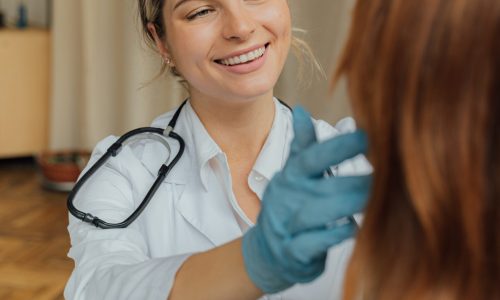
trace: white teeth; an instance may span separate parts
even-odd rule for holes
[[[258,49],[242,55],[233,57],[228,59],[224,59],[219,62],[223,64],[229,66],[240,64],[255,60],[256,59],[262,57],[266,50],[266,48],[264,47]]]

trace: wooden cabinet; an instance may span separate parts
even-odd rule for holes
[[[48,138],[48,122],[50,77],[50,31],[33,29],[23,30],[0,30],[0,158],[31,155],[36,154],[47,148]]]

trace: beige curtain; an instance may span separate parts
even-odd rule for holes
[[[306,34],[296,34],[310,45],[326,74],[326,78],[314,77],[310,86],[304,86],[307,82],[303,84],[297,84],[297,75],[298,70],[296,60],[291,56],[286,66],[277,88],[276,94],[292,104],[300,104],[309,109],[314,117],[333,123],[350,114],[349,106],[344,85],[339,85],[334,94],[330,92],[330,79],[348,32],[354,0],[290,0],[293,21],[295,27],[305,30]],[[305,77],[311,74],[306,72]]]
[[[91,149],[97,141],[110,134],[118,135],[135,127],[148,125],[155,116],[176,106],[186,96],[181,86],[173,78],[164,78],[142,87],[149,80],[154,77],[159,68],[160,59],[143,44],[136,16],[136,0],[53,0],[53,76],[50,143],[52,149]],[[290,0],[295,25],[308,31],[302,38],[308,41],[329,75],[345,35],[352,0]],[[276,94],[291,104],[301,103],[313,112],[314,116],[332,122],[349,113],[345,93],[340,89],[334,96],[328,95],[328,83],[326,79],[317,80],[309,87],[301,87],[297,85],[296,75],[297,69],[295,60],[291,58],[277,87]]]

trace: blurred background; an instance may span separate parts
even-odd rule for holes
[[[177,106],[186,95],[182,87],[172,78],[166,76],[147,84],[160,69],[160,58],[143,43],[138,23],[136,0],[0,0],[0,219],[4,223],[0,228],[0,299],[61,299],[64,285],[73,265],[66,255],[69,245],[69,239],[66,234],[67,216],[65,199],[75,177],[95,143],[109,134],[119,135],[133,128],[148,125],[154,117]],[[329,90],[329,79],[346,36],[353,0],[290,0],[294,26],[306,31],[296,35],[308,42],[327,74],[327,78],[305,72],[305,77],[312,81],[299,83],[297,62],[291,55],[278,84],[275,94],[290,105],[301,104],[310,110],[314,117],[333,123],[350,114],[345,88],[341,85],[331,94]]]

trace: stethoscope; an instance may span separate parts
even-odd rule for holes
[[[77,182],[67,198],[67,206],[70,213],[76,218],[82,221],[103,229],[107,229],[126,228],[143,212],[167,175],[179,161],[185,149],[185,143],[182,137],[173,131],[182,109],[187,102],[187,98],[177,109],[168,125],[165,129],[153,127],[143,127],[132,130],[126,133],[108,148],[104,155],[93,164],[82,176]],[[166,148],[168,152],[168,156],[164,164],[161,165],[156,179],[144,198],[140,204],[130,216],[120,223],[109,223],[89,213],[82,212],[75,207],[73,203],[74,199],[78,192],[91,176],[101,167],[105,164],[110,157],[116,157],[120,152],[125,141],[131,142],[142,138],[138,135],[146,135],[148,139],[153,139],[163,144]],[[171,150],[169,145],[166,141],[167,136],[174,139],[179,143],[179,149],[173,160],[167,165],[170,158]],[[330,168],[325,171],[327,176],[334,176]],[[281,104],[292,110],[292,108],[282,101],[278,99]]]

